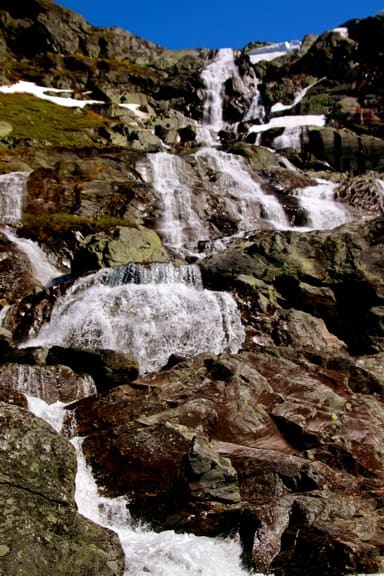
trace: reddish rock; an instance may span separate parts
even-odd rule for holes
[[[0,402],[3,402],[16,405],[26,409],[28,408],[28,404],[27,399],[23,393],[17,391],[4,388],[0,384]]]
[[[317,352],[299,354],[289,348],[271,349],[259,347],[258,351],[242,351],[238,355],[204,356],[179,363],[171,369],[143,377],[135,382],[78,402],[72,408],[77,420],[77,432],[85,434],[84,450],[100,484],[108,495],[127,495],[131,500],[132,514],[150,520],[155,528],[185,530],[208,535],[227,533],[239,527],[246,561],[258,570],[295,573],[306,570],[315,563],[323,572],[342,571],[343,566],[361,571],[369,571],[382,565],[381,544],[384,518],[381,514],[381,489],[384,478],[383,441],[384,419],[381,400],[377,397],[352,391],[350,383],[356,382],[356,364],[345,354],[334,355]]]

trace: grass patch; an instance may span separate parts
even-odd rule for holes
[[[136,223],[130,220],[107,216],[97,219],[93,219],[83,216],[75,215],[64,213],[58,213],[54,214],[25,214],[23,217],[23,225],[21,229],[22,235],[33,239],[40,242],[48,242],[53,237],[65,237],[75,231],[79,231],[83,236],[103,231],[107,232],[113,228],[119,226],[134,228],[137,227]]]
[[[32,95],[24,94],[0,94],[0,120],[8,122],[13,126],[13,131],[9,137],[17,140],[31,140],[45,145],[68,146],[82,146],[92,143],[97,135],[92,133],[109,121],[91,110],[85,110],[78,108],[67,108],[41,99]]]

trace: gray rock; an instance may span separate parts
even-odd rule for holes
[[[0,494],[2,505],[0,512],[0,571],[4,574],[17,574],[21,576],[39,576],[43,573],[51,573],[53,565],[57,576],[69,576],[75,574],[87,574],[97,576],[122,576],[124,567],[123,553],[117,535],[94,524],[78,514],[74,500],[74,484],[76,461],[73,449],[65,439],[54,432],[50,426],[21,408],[0,403]]]

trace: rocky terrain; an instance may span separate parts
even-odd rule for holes
[[[384,17],[380,15],[343,24],[316,37],[308,36],[293,48],[287,45],[272,59],[265,58],[269,48],[252,39],[246,47],[217,52],[209,50],[168,51],[122,30],[94,28],[78,15],[49,0],[29,0],[28,5],[0,0],[0,453],[1,469],[0,576],[41,576],[55,566],[55,574],[72,576],[136,574],[115,533],[79,515],[75,501],[75,454],[70,439],[81,438],[83,453],[105,498],[127,497],[132,522],[145,522],[155,531],[171,530],[212,537],[240,535],[243,569],[280,575],[373,573],[384,572],[384,368],[384,216],[383,212],[384,178]],[[62,426],[50,426],[32,413],[33,399],[61,407]]]

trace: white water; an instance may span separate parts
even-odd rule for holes
[[[351,221],[352,218],[346,206],[335,201],[335,191],[338,185],[329,181],[318,179],[318,184],[300,189],[296,189],[295,194],[298,198],[299,204],[306,212],[308,223],[305,230],[322,230],[331,229]]]
[[[62,397],[61,391],[65,380],[69,376],[61,368],[54,366],[36,366],[24,364],[16,364],[11,368],[7,365],[0,365],[0,380],[6,380],[6,387],[27,394],[28,396],[40,398],[44,400]],[[95,386],[91,377],[87,375],[77,375],[72,377],[72,382],[66,386],[67,390],[66,395],[71,394],[73,401],[90,395],[96,392]]]
[[[45,252],[41,249],[37,243],[29,239],[21,238],[19,237],[8,228],[2,230],[9,240],[15,244],[21,252],[22,251],[27,256],[30,262],[33,276],[40,283],[45,287],[54,278],[59,277],[62,273],[50,263]]]
[[[8,226],[16,227],[21,224],[24,194],[29,172],[12,172],[12,173],[0,175],[0,223],[4,226],[1,230],[7,237],[12,242],[27,256],[30,263],[32,272],[36,280],[45,286],[52,278],[60,276],[61,272],[54,267],[49,261],[46,255],[36,242],[27,239],[18,237]]]
[[[263,123],[265,116],[265,109],[263,103],[261,94],[259,88],[261,81],[257,78],[256,73],[252,71],[253,73],[253,80],[255,88],[255,91],[249,108],[243,117],[243,121],[248,121],[255,120]]]
[[[72,443],[76,449],[78,461],[78,470],[76,478],[76,501],[80,513],[97,523],[113,530],[119,535],[126,557],[126,565],[125,576],[223,576],[239,576],[247,574],[240,566],[240,546],[237,541],[228,539],[224,540],[199,537],[189,534],[177,534],[172,531],[165,531],[157,534],[144,526],[133,527],[129,512],[129,503],[123,497],[112,499],[99,496],[90,468],[86,464],[81,448],[81,438],[73,438]]]
[[[38,397],[30,396],[29,397],[27,389],[25,392],[27,396],[28,405],[28,409],[37,416],[41,418],[47,422],[56,432],[60,433],[62,429],[65,416],[65,412],[64,410],[65,404],[61,402],[56,402],[53,404],[48,404],[43,400]]]
[[[191,167],[183,158],[164,152],[149,155],[152,169],[153,185],[159,196],[162,208],[162,218],[157,229],[166,246],[182,255],[190,254],[201,255],[198,249],[199,241],[206,241],[212,238],[213,230],[209,220],[209,206],[213,201],[222,206],[222,211],[236,226],[239,233],[262,228],[266,224],[278,229],[289,229],[288,220],[280,203],[274,195],[265,193],[260,185],[250,174],[242,157],[224,152],[212,147],[204,147],[195,154],[195,158],[201,159],[208,164],[210,171],[216,175],[217,184],[206,190],[204,181],[193,185],[192,177],[201,178],[200,174],[191,171]],[[224,249],[225,239],[215,242],[216,249]]]
[[[100,525],[111,529],[118,534],[125,554],[126,564],[124,576],[245,576],[250,573],[242,569],[240,560],[241,548],[238,540],[201,537],[190,534],[177,534],[171,530],[158,533],[152,532],[148,527],[141,525],[133,526],[129,512],[129,503],[124,497],[110,498],[100,496],[90,467],[86,464],[82,449],[82,438],[75,437],[70,440],[77,453],[77,466],[75,500],[80,514]],[[64,404],[60,403],[49,405],[38,398],[28,396],[28,404],[30,411],[50,424],[57,432],[61,431],[65,415]]]
[[[159,196],[162,207],[162,217],[158,227],[158,231],[166,245],[181,253],[185,250],[195,246],[199,240],[210,238],[206,223],[199,215],[194,205],[194,201],[186,164],[183,158],[164,152],[157,153],[148,155],[152,169],[153,186]]]
[[[262,220],[266,221],[272,226],[279,229],[285,229],[289,228],[288,220],[282,206],[274,195],[265,193],[259,183],[253,179],[246,167],[242,157],[211,148],[203,148],[196,153],[197,157],[203,157],[212,163],[214,169],[217,173],[223,184],[220,189],[220,194],[223,198],[228,213],[238,220],[239,231],[249,231],[259,228]]]
[[[185,285],[181,282],[167,283],[126,284],[113,286],[98,283],[100,273],[79,280],[53,309],[51,321],[43,327],[37,337],[23,344],[27,346],[48,346],[57,345],[79,348],[105,348],[127,353],[138,359],[141,372],[156,371],[166,364],[171,354],[191,357],[204,352],[218,354],[225,351],[237,353],[244,339],[244,331],[236,304],[230,294],[223,292],[214,292]]]
[[[112,286],[122,284],[169,284],[180,283],[198,289],[203,289],[202,279],[200,269],[197,265],[184,265],[176,266],[168,262],[166,263],[153,263],[146,265],[132,263],[112,269],[108,278],[108,284]]]
[[[3,225],[17,226],[20,222],[22,211],[22,206],[26,183],[30,172],[14,172],[6,174],[0,174],[0,223]]]
[[[229,48],[224,48],[219,50],[214,60],[204,68],[201,74],[201,78],[206,88],[206,97],[203,110],[203,124],[216,133],[223,127],[223,86],[226,80],[232,77],[239,77],[234,58],[234,51]]]

